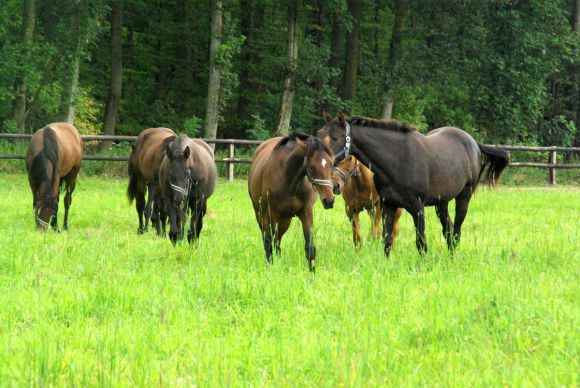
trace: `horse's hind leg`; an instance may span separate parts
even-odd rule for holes
[[[382,220],[380,202],[377,201],[376,203],[372,205],[371,209],[368,210],[369,216],[372,222],[371,231],[371,235],[373,239],[379,239],[381,236],[381,222]]]
[[[65,211],[63,229],[68,231],[68,215],[70,206],[72,202],[72,194],[75,188],[77,178],[78,170],[69,173],[66,177],[66,193],[64,199],[64,203]]]
[[[453,222],[452,222],[448,212],[448,202],[444,202],[436,205],[436,213],[441,223],[443,230],[443,234],[446,239],[447,245],[449,250],[452,251],[454,248],[454,241],[452,233],[453,229]]]
[[[281,254],[281,240],[284,234],[285,234],[289,227],[291,222],[291,218],[280,218],[282,219],[278,219],[278,221],[275,226],[274,233],[274,245],[276,252],[278,256]]]
[[[461,235],[461,228],[467,214],[469,204],[473,191],[472,186],[466,186],[464,189],[455,199],[456,202],[455,221],[453,229],[453,243],[456,247],[459,243]]]
[[[152,216],[152,209],[156,194],[155,189],[153,184],[148,184],[147,186],[148,198],[145,206],[144,213],[145,220],[144,229],[145,233],[148,229],[149,219],[152,223],[156,227],[156,217]]]
[[[139,179],[137,184],[136,203],[136,209],[138,214],[139,224],[138,230],[138,234],[142,234],[144,231],[143,215],[145,207],[145,193],[146,185],[144,181]]]

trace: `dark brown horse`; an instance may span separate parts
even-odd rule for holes
[[[144,233],[148,228],[148,224],[150,217],[155,225],[158,234],[162,233],[159,220],[160,206],[157,202],[155,206],[154,216],[152,216],[152,204],[155,200],[159,177],[159,169],[161,161],[164,157],[166,144],[176,138],[175,132],[167,128],[149,128],[140,133],[137,140],[134,144],[129,158],[128,169],[129,181],[127,193],[130,203],[136,198],[136,209],[138,214],[139,222],[138,233]],[[147,205],[145,202],[145,194],[148,190],[148,196]],[[145,222],[142,221],[145,214]]]
[[[187,209],[189,208],[191,212],[190,224],[187,236],[189,243],[199,237],[203,226],[203,218],[207,210],[207,201],[214,191],[217,181],[217,170],[212,149],[208,144],[199,139],[190,139],[183,133],[165,146],[165,155],[161,163],[159,173],[159,187],[165,212],[169,216],[170,226],[169,238],[174,244],[183,238]]]
[[[379,239],[381,232],[381,222],[380,199],[374,183],[374,173],[358,161],[354,156],[350,155],[342,160],[334,169],[332,180],[335,185],[335,194],[342,194],[345,202],[345,209],[347,216],[352,226],[354,246],[360,249],[362,242],[362,235],[359,216],[359,213],[366,210],[372,220],[371,233],[372,238]],[[399,220],[402,214],[402,209],[398,208],[395,217],[393,231],[393,247],[399,232]]]
[[[72,194],[76,184],[77,176],[82,164],[83,144],[79,134],[75,127],[67,123],[54,123],[36,131],[31,140],[26,157],[26,166],[29,182],[33,195],[33,206],[37,228],[44,229],[50,226],[54,229],[58,228],[57,219],[59,194],[62,183],[66,182],[66,192],[64,200],[65,212],[63,228],[68,230],[68,214],[72,199]]]
[[[249,175],[248,186],[258,224],[262,232],[267,261],[272,262],[272,241],[279,255],[281,239],[289,227],[293,217],[298,217],[302,224],[305,243],[305,251],[310,270],[314,271],[316,251],[311,232],[313,221],[313,206],[316,200],[317,192],[325,209],[333,207],[334,202],[333,185],[330,181],[334,159],[331,149],[317,138],[303,133],[295,132],[289,136],[272,138],[266,141],[256,150]]]
[[[470,135],[458,128],[446,127],[433,130],[426,135],[421,134],[411,127],[394,120],[384,121],[360,117],[347,118],[342,114],[331,120],[321,129],[321,138],[330,144],[339,161],[352,154],[375,173],[374,181],[381,199],[385,255],[389,254],[393,239],[393,226],[397,208],[405,208],[412,216],[415,223],[417,248],[423,255],[426,251],[424,206],[436,206],[436,212],[443,227],[443,232],[449,249],[453,250],[460,238],[462,225],[466,216],[470,199],[482,176],[485,183],[496,184],[501,173],[508,164],[509,158],[506,152],[497,148],[477,143]],[[455,224],[452,222],[448,212],[448,204],[453,198],[456,202]]]

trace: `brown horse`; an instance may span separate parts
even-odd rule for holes
[[[213,151],[209,145],[200,139],[191,139],[182,134],[166,145],[163,159],[160,165],[159,174],[159,188],[164,209],[164,213],[169,215],[170,227],[169,238],[174,244],[183,238],[187,207],[191,210],[190,224],[187,236],[189,243],[199,237],[203,226],[203,218],[207,210],[207,201],[214,191],[217,183],[217,167],[215,163]]]
[[[335,186],[335,194],[342,194],[345,202],[345,210],[352,226],[354,246],[360,249],[362,242],[362,236],[360,224],[359,213],[366,209],[372,221],[371,232],[372,238],[376,239],[380,238],[381,231],[380,226],[381,221],[380,200],[373,180],[374,176],[371,170],[359,162],[354,156],[350,155],[341,161],[334,169],[332,180]],[[398,208],[396,213],[393,230],[393,247],[399,232],[399,220],[402,214],[402,209]]]
[[[77,176],[82,164],[83,144],[79,134],[75,127],[67,123],[53,123],[35,132],[29,145],[26,157],[26,166],[29,182],[33,195],[33,206],[37,228],[44,229],[51,226],[56,231],[58,227],[57,220],[59,194],[62,183],[66,182],[66,192],[64,200],[65,210],[63,229],[68,230],[68,214],[72,199],[72,194],[76,184]]]
[[[267,261],[272,263],[272,239],[277,253],[280,254],[281,239],[289,227],[293,217],[298,217],[302,224],[305,243],[305,251],[310,270],[314,272],[316,252],[311,231],[313,223],[313,207],[318,193],[325,209],[332,208],[334,203],[333,184],[330,180],[334,158],[331,149],[317,138],[303,133],[295,132],[289,136],[272,138],[264,142],[255,152],[249,175],[248,186],[258,224],[262,232]]]
[[[157,190],[159,175],[159,169],[161,161],[165,155],[165,148],[167,144],[175,139],[176,135],[173,130],[166,128],[149,128],[141,132],[133,146],[129,159],[128,168],[129,181],[127,193],[130,203],[136,198],[136,209],[138,214],[139,222],[138,233],[140,234],[147,231],[150,217],[156,228],[157,234],[161,233],[159,218],[161,207],[159,203],[155,202],[154,216],[152,216],[152,204],[155,200]],[[145,194],[148,190],[148,196],[147,205],[145,202]],[[143,222],[143,215],[145,215],[145,222]]]
[[[509,162],[509,155],[501,149],[478,143],[466,132],[458,128],[448,127],[436,129],[424,135],[412,127],[395,120],[376,120],[364,117],[347,117],[340,113],[337,118],[331,119],[321,131],[321,138],[331,146],[339,161],[352,154],[375,173],[374,181],[381,199],[381,209],[383,220],[384,251],[387,256],[391,250],[394,221],[397,208],[405,208],[413,217],[416,233],[416,247],[422,255],[426,252],[424,207],[429,206],[436,206],[436,212],[440,220],[449,250],[453,250],[460,240],[461,228],[466,216],[470,200],[481,179],[486,183],[497,184],[500,175]],[[455,223],[452,222],[448,212],[448,203],[454,199],[456,204]]]

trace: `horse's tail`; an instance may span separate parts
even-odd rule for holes
[[[48,201],[52,196],[52,183],[58,168],[59,159],[58,144],[54,130],[48,126],[45,127],[43,132],[44,138],[43,150],[33,157],[31,164],[30,172],[32,180],[35,183],[36,187],[40,186],[43,182],[45,183],[47,190],[45,190],[47,199]],[[49,175],[48,168],[49,161],[52,167],[52,174]]]
[[[483,183],[493,186],[497,185],[501,174],[508,165],[509,163],[509,153],[502,149],[496,147],[478,143],[479,148],[482,153],[483,159],[482,165],[479,177],[479,182],[483,176]]]
[[[134,159],[135,148],[134,145],[129,158],[128,167],[129,182],[127,190],[127,196],[130,203],[136,198],[137,192],[137,175],[134,169],[133,163],[134,163],[133,159]]]

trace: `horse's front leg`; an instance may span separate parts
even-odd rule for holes
[[[393,242],[393,230],[395,218],[395,215],[397,208],[383,204],[381,211],[383,223],[383,230],[384,252],[385,256],[389,257]]]
[[[170,229],[169,234],[169,238],[174,245],[179,239],[180,230],[179,215],[180,210],[174,206],[168,204],[167,211],[169,218]]]
[[[352,226],[353,242],[357,250],[360,250],[362,246],[362,234],[361,230],[359,213],[356,211],[351,211],[347,214]]]
[[[200,234],[203,227],[203,218],[206,212],[206,204],[204,200],[199,200],[194,203],[191,207],[191,215],[190,224],[187,236],[189,243],[198,239]]]
[[[421,255],[426,255],[427,251],[427,245],[425,235],[425,224],[424,205],[422,204],[417,208],[412,210],[411,215],[412,213],[416,234],[416,246],[418,250]]]
[[[316,248],[313,241],[313,237],[311,232],[313,223],[313,214],[312,207],[305,208],[305,209],[297,215],[300,220],[301,220],[304,238],[305,240],[305,251],[306,257],[308,261],[310,271],[315,272],[316,258]]]

